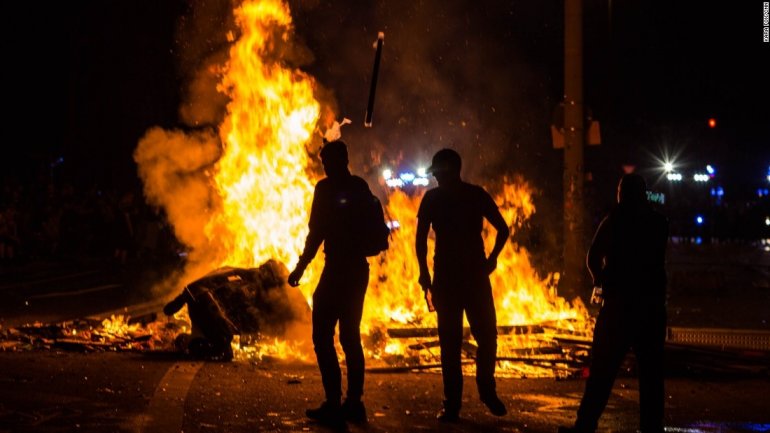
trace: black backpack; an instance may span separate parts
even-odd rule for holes
[[[383,251],[387,250],[389,246],[390,229],[386,223],[381,203],[377,197],[369,193],[370,197],[364,201],[361,211],[361,218],[357,238],[363,253],[368,257],[376,256]]]

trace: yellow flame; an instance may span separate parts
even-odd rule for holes
[[[131,332],[136,332],[140,327],[139,323],[129,324],[128,321],[128,317],[121,315],[111,315],[110,318],[102,320],[102,331],[115,336],[122,337],[126,336]]]
[[[290,265],[295,262],[307,232],[307,213],[313,194],[313,179],[307,174],[310,163],[306,147],[320,115],[320,104],[314,99],[312,78],[300,71],[283,66],[279,60],[268,61],[276,37],[286,39],[291,28],[291,18],[288,8],[279,1],[255,1],[244,3],[234,11],[241,34],[230,50],[230,59],[219,89],[229,96],[228,114],[220,129],[220,136],[226,149],[217,165],[214,181],[221,200],[221,211],[213,216],[206,229],[207,236],[219,241],[224,250],[220,265],[255,267],[272,257]]]
[[[279,0],[253,0],[242,3],[234,12],[239,33],[227,35],[232,44],[218,89],[229,97],[225,119],[218,130],[222,146],[221,157],[209,171],[212,193],[200,196],[209,197],[204,232],[208,241],[194,246],[209,249],[203,256],[209,258],[208,271],[221,266],[254,267],[272,258],[292,266],[302,250],[307,232],[307,219],[317,178],[310,158],[313,134],[318,125],[322,107],[314,96],[314,82],[312,77],[283,63],[278,54],[291,40],[292,22],[288,6]],[[367,354],[371,359],[436,360],[438,348],[410,349],[404,341],[387,338],[387,327],[436,327],[435,314],[427,312],[418,282],[418,268],[414,253],[416,215],[421,196],[394,191],[386,199],[387,214],[401,225],[393,232],[390,250],[371,261],[371,274],[362,325]],[[492,281],[499,325],[531,324],[547,322],[560,329],[585,332],[591,327],[587,312],[581,304],[571,305],[554,293],[558,274],[548,274],[544,279],[535,271],[524,248],[509,243],[501,254]],[[521,178],[505,178],[495,198],[507,223],[514,232],[535,212],[531,187]],[[236,342],[242,357],[278,356],[306,359],[300,352],[309,350],[282,340],[274,340],[254,347]],[[315,286],[323,260],[318,257],[306,274],[301,287],[307,300]],[[517,347],[544,344],[521,336],[501,338],[499,354]],[[490,249],[495,237],[485,228],[485,245]],[[191,215],[191,219],[201,220],[201,215]],[[155,178],[149,173],[144,181]]]

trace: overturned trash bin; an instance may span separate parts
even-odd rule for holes
[[[233,358],[231,343],[234,335],[247,334],[257,334],[273,337],[283,337],[291,328],[310,325],[311,310],[300,290],[287,284],[288,269],[279,261],[269,260],[257,268],[244,268],[226,267],[220,268],[187,285],[179,295],[164,307],[164,314],[171,316],[187,305],[192,327],[192,333],[178,336],[176,342],[177,348],[195,358],[227,361]]]

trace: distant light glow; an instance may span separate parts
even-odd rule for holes
[[[399,178],[405,182],[406,183],[411,183],[415,178],[416,177],[414,173],[408,172],[403,172],[399,174]]]
[[[419,168],[418,167],[417,174],[418,176],[423,178],[428,176],[427,171],[427,169],[423,167]]]
[[[766,216],[765,220],[765,224],[766,226],[770,226],[770,216]]]
[[[707,174],[699,173],[697,173],[693,175],[693,180],[697,182],[707,182],[710,180],[710,176]]]
[[[671,172],[674,170],[674,166],[672,162],[668,162],[668,161],[664,163],[663,167],[665,172]]]
[[[703,216],[702,215],[698,215],[695,217],[695,221],[697,225],[701,225],[703,224],[705,220]]]
[[[389,187],[394,188],[398,188],[403,187],[404,183],[403,180],[396,178],[391,178],[386,180],[386,185]]]
[[[430,183],[430,179],[424,176],[418,176],[413,173],[408,171],[399,173],[398,177],[394,177],[393,171],[389,169],[385,169],[382,173],[384,179],[387,186],[391,188],[402,188],[409,185],[420,186],[428,186]],[[421,169],[422,172],[425,172],[425,169]]]
[[[708,120],[708,126],[713,129],[714,128],[716,127],[717,123],[716,119],[715,118],[711,118],[709,119]]]
[[[666,175],[666,178],[670,181],[674,182],[678,182],[682,180],[683,178],[682,174],[680,173],[671,172]]]
[[[717,172],[716,171],[712,165],[708,164],[707,166],[706,164],[706,170],[709,175],[713,175]]]
[[[388,228],[392,230],[400,227],[400,223],[396,220],[391,220],[393,221],[389,221],[385,224],[389,227]]]

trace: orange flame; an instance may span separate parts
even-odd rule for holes
[[[310,163],[305,145],[309,140],[319,118],[320,106],[313,96],[313,80],[301,71],[288,69],[279,62],[267,60],[272,44],[271,35],[278,29],[282,29],[281,38],[286,39],[292,21],[287,6],[277,1],[245,2],[235,10],[236,21],[243,33],[230,49],[230,60],[219,88],[229,96],[228,115],[219,130],[226,150],[218,162],[214,180],[221,203],[221,211],[213,216],[205,229],[209,239],[219,239],[224,253],[219,264],[249,267],[257,266],[272,257],[288,264],[296,261],[307,232],[306,214],[313,196],[313,179],[307,174]]]
[[[233,43],[218,89],[229,97],[226,118],[217,130],[223,149],[215,165],[206,165],[212,154],[210,137],[192,137],[207,148],[194,163],[174,164],[184,168],[205,166],[207,183],[187,184],[167,196],[159,192],[158,182],[166,182],[165,168],[145,167],[142,160],[174,160],[182,155],[167,154],[159,158],[148,141],[178,140],[177,135],[152,131],[136,152],[149,199],[171,209],[178,200],[186,200],[184,191],[196,191],[195,198],[203,197],[206,202],[168,213],[179,234],[205,233],[206,242],[187,243],[196,253],[198,272],[188,271],[188,281],[220,266],[254,267],[272,258],[289,265],[295,264],[307,234],[307,220],[316,181],[309,156],[312,138],[320,118],[321,106],[314,96],[314,80],[307,74],[287,66],[276,57],[277,47],[289,43],[292,24],[289,8],[279,0],[253,0],[242,3],[234,12],[240,33],[227,35]],[[392,233],[391,248],[372,262],[362,326],[368,357],[375,359],[435,356],[432,352],[413,355],[404,343],[387,337],[387,327],[435,327],[435,315],[427,312],[417,280],[418,270],[414,249],[417,208],[421,197],[395,190],[387,199],[387,212],[401,227]],[[499,324],[511,325],[550,322],[562,329],[585,331],[588,327],[588,314],[581,304],[571,305],[555,293],[556,273],[541,279],[531,266],[527,251],[519,246],[508,244],[500,256],[493,283]],[[521,179],[505,179],[496,200],[513,232],[535,212],[530,185]],[[288,356],[302,349],[277,339],[256,353],[239,343],[243,357]],[[316,284],[323,259],[317,258],[307,272],[301,287],[307,300]],[[500,352],[531,343],[517,337],[501,344]],[[485,232],[488,250],[494,238]],[[196,236],[180,236],[183,242]],[[189,209],[200,210],[189,217]]]

